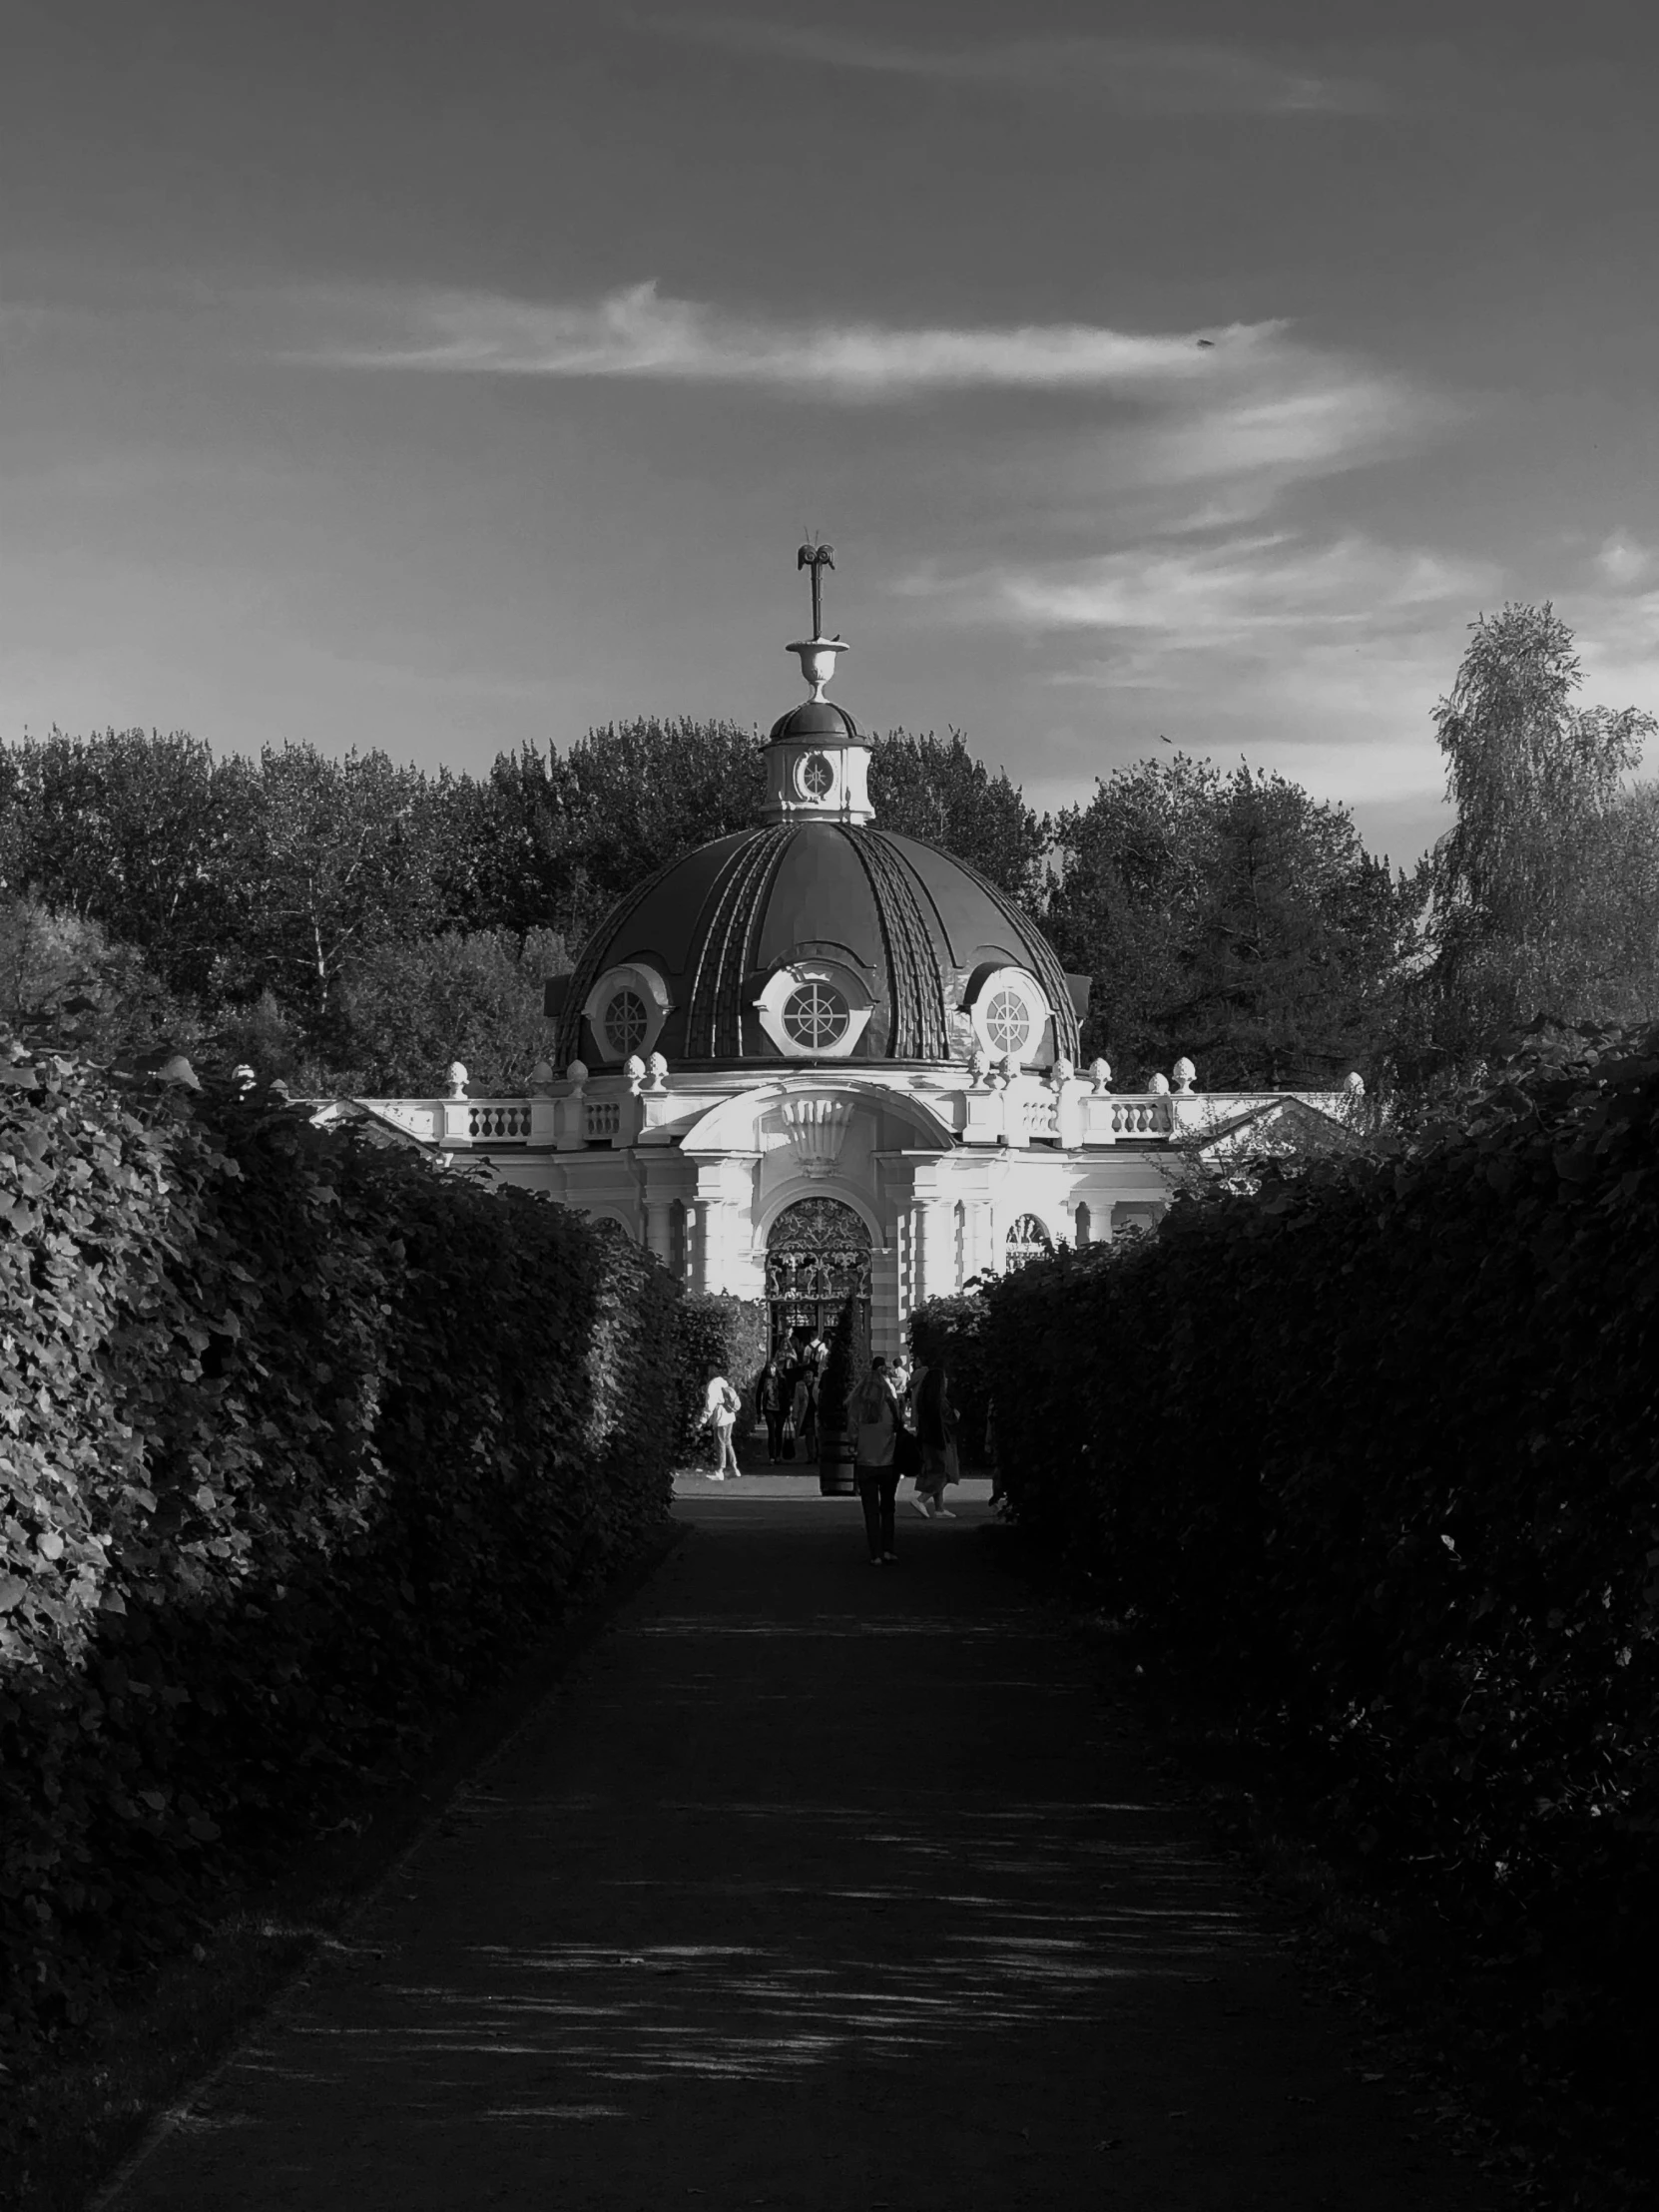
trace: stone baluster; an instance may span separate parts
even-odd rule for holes
[[[587,1065],[579,1059],[573,1059],[568,1065],[565,1078],[569,1088],[566,1096],[555,1103],[555,1146],[560,1151],[582,1150],[586,1142],[586,1109],[585,1088],[589,1073]]]
[[[464,1064],[456,1060],[446,1069],[446,1089],[440,1112],[440,1141],[449,1146],[470,1144],[471,1111],[467,1096],[468,1072]]]

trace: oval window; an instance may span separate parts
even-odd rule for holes
[[[605,1040],[614,1058],[625,1059],[639,1051],[645,1042],[649,1027],[647,1009],[640,995],[631,989],[622,989],[611,998],[605,1012],[603,1024]]]
[[[847,1031],[849,1019],[848,1004],[837,990],[823,981],[814,980],[803,985],[790,995],[783,1008],[783,1022],[786,1033],[793,1042],[810,1050],[821,1050],[839,1041]]]
[[[827,798],[833,786],[834,771],[828,757],[821,753],[814,753],[806,759],[801,772],[801,786],[805,793],[813,799],[820,800]]]
[[[985,1031],[993,1051],[999,1055],[1023,1053],[1031,1037],[1031,1023],[1023,995],[1012,989],[1003,987],[992,996],[985,1010]]]

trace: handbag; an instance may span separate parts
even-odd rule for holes
[[[793,1461],[796,1457],[796,1430],[793,1414],[785,1417],[781,1432],[781,1451],[783,1458]]]
[[[899,1477],[918,1474],[922,1463],[922,1453],[919,1439],[912,1430],[900,1427],[895,1436],[892,1464]]]

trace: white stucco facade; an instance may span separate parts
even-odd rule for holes
[[[1227,1146],[1236,1130],[1296,1104],[1339,1127],[1342,1094],[1116,1093],[1086,1076],[863,1069],[843,1074],[822,1066],[798,1072],[703,1074],[677,1081],[672,1071],[550,1080],[522,1099],[357,1100],[354,1110],[416,1143],[617,1224],[694,1290],[765,1299],[769,1242],[782,1215],[803,1200],[832,1199],[853,1212],[868,1234],[871,1348],[897,1354],[908,1315],[920,1301],[1017,1262],[1034,1243],[1095,1244],[1157,1221],[1195,1157]]]

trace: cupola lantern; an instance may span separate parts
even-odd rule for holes
[[[836,656],[848,649],[842,638],[824,636],[823,570],[834,567],[832,546],[809,541],[798,549],[798,568],[810,571],[812,595],[812,636],[792,643],[787,649],[798,656],[809,688],[808,700],[774,725],[767,747],[767,788],[763,818],[772,823],[815,820],[863,825],[874,818],[867,794],[869,742],[859,731],[849,713],[827,700],[827,688],[834,673]]]

